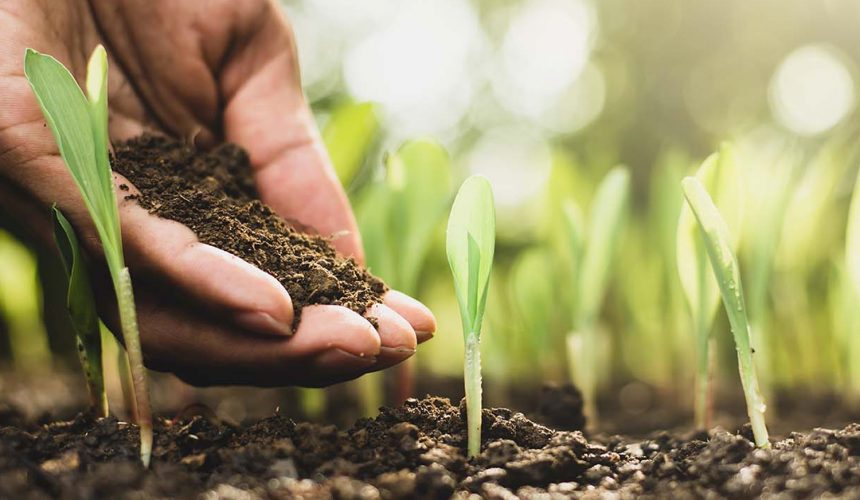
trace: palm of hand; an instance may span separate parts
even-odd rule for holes
[[[111,140],[123,140],[147,131],[166,132],[205,145],[224,139],[244,146],[249,152],[261,198],[284,216],[316,228],[322,235],[346,231],[351,235],[335,241],[338,250],[361,260],[361,246],[348,202],[331,169],[300,89],[293,37],[274,4],[265,0],[241,2],[97,1],[56,2],[16,0],[0,4],[0,31],[8,35],[0,53],[0,207],[47,236],[47,207],[55,201],[69,217],[94,252],[98,252],[94,231],[21,71],[25,46],[56,56],[82,81],[89,53],[98,42],[104,44],[112,56],[109,89]],[[293,319],[290,298],[275,279],[238,258],[199,242],[187,227],[149,215],[134,203],[122,202],[121,217],[126,257],[136,280],[143,347],[149,367],[171,371],[192,382],[202,384],[221,383],[325,385],[398,363],[414,352],[416,341],[429,338],[436,327],[432,314],[418,302],[394,291],[368,312],[379,320],[377,331],[362,317],[338,305],[306,307],[294,337],[285,336]]]

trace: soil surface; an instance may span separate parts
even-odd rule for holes
[[[326,238],[308,233],[307,228],[294,221],[287,223],[270,208],[261,202],[255,189],[248,157],[242,149],[232,144],[225,144],[209,152],[200,151],[172,139],[146,135],[116,146],[112,167],[131,181],[140,191],[139,203],[154,214],[183,223],[194,231],[202,242],[218,247],[242,258],[276,277],[288,291],[292,300],[297,324],[303,307],[312,304],[342,305],[364,315],[369,307],[380,300],[387,287],[351,259],[339,258]]]
[[[639,440],[615,436],[588,441],[580,431],[558,431],[536,424],[521,414],[505,409],[486,409],[483,415],[483,444],[480,456],[468,460],[463,453],[465,443],[464,410],[441,398],[409,399],[401,408],[384,408],[376,419],[361,419],[349,430],[294,421],[278,414],[240,427],[216,420],[206,409],[171,420],[158,419],[152,469],[144,470],[137,462],[137,429],[113,418],[96,421],[82,414],[70,421],[39,425],[30,423],[9,407],[0,408],[0,498],[335,498],[344,499],[465,497],[472,492],[486,498],[605,498],[611,494],[616,498],[808,498],[822,496],[860,498],[860,423],[837,430],[818,429],[805,433],[791,433],[768,450],[755,449],[747,428],[734,432],[720,430],[682,435],[661,432]]]

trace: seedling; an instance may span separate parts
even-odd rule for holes
[[[679,275],[690,312],[695,333],[697,358],[696,385],[694,400],[694,413],[695,423],[698,428],[710,428],[712,401],[712,389],[710,385],[714,363],[714,342],[711,332],[719,301],[719,287],[709,269],[707,252],[694,216],[688,206],[682,206],[678,223],[676,256]],[[724,143],[718,152],[708,157],[697,171],[696,176],[714,196],[730,224],[738,233],[742,215],[739,176],[731,147]],[[732,249],[737,247],[737,238],[729,241]]]
[[[67,286],[66,303],[75,335],[78,354],[87,384],[91,411],[96,417],[107,417],[109,410],[105,389],[102,362],[102,348],[100,326],[94,294],[90,282],[89,273],[73,227],[59,209],[54,206],[52,212],[54,235],[67,276]]]
[[[357,212],[361,233],[364,237],[368,267],[395,289],[414,296],[419,292],[419,277],[425,265],[426,257],[443,215],[451,200],[452,188],[450,159],[446,150],[437,143],[429,140],[412,140],[404,144],[396,151],[386,156],[384,181],[370,187],[358,201]],[[408,360],[394,369],[393,400],[397,404],[414,395],[413,384],[414,377],[412,360]],[[380,385],[378,380],[365,376],[363,391],[368,401],[366,415],[378,410],[380,398],[375,387]]]
[[[42,319],[41,303],[36,256],[10,234],[0,229],[0,316],[5,322],[9,336],[9,345],[13,362],[16,368],[26,372],[51,366],[52,357],[47,334]]]
[[[59,151],[79,189],[102,244],[117,299],[122,333],[132,373],[141,439],[141,460],[146,467],[150,462],[152,442],[152,423],[145,368],[143,362],[130,273],[124,262],[119,216],[108,153],[107,55],[103,46],[97,46],[88,62],[86,81],[87,96],[83,92],[70,72],[57,59],[28,48],[25,54],[24,68],[26,76],[58,145]]]
[[[694,177],[686,177],[682,182],[685,197],[698,223],[714,276],[718,282],[723,304],[727,313],[737,350],[739,370],[749,416],[756,446],[769,449],[768,433],[764,417],[766,407],[760,392],[753,359],[753,349],[750,342],[750,328],[746,308],[738,263],[731,246],[731,240],[728,228],[713,201],[699,180]]]
[[[597,354],[601,349],[601,341],[597,333],[597,319],[606,293],[611,265],[626,212],[629,194],[630,175],[626,168],[616,167],[607,174],[601,183],[592,202],[587,230],[583,228],[578,208],[571,201],[566,205],[564,213],[569,252],[574,263],[573,278],[576,290],[571,309],[573,313],[573,331],[567,336],[567,344],[571,378],[579,387],[583,394],[586,417],[590,423],[596,422],[597,409],[595,404],[599,364]]]
[[[489,280],[493,262],[495,243],[495,211],[492,190],[488,181],[480,176],[472,176],[466,180],[460,188],[452,207],[447,229],[447,255],[452,274],[461,317],[465,346],[464,376],[467,411],[468,455],[472,458],[480,453],[482,392],[481,384],[480,335],[489,287]]]
[[[855,304],[860,296],[860,176],[858,176],[855,185],[850,207],[846,234],[845,257],[845,265],[847,269],[849,286],[847,288],[851,303]],[[852,313],[848,315],[851,321],[843,340],[848,362],[846,364],[848,384],[852,390],[854,399],[860,392],[860,335],[856,314]]]

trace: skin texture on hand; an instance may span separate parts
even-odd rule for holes
[[[26,46],[57,57],[82,83],[88,55],[99,42],[106,46],[110,58],[109,91],[111,141],[125,140],[146,131],[174,135],[204,148],[225,140],[237,143],[248,151],[261,198],[281,215],[316,229],[322,235],[345,234],[333,241],[338,251],[362,261],[361,243],[349,204],[330,164],[301,89],[294,37],[273,0],[218,0],[187,2],[164,0],[80,0],[61,2],[50,0],[7,0],[0,2],[0,209],[26,224],[45,245],[51,245],[48,207],[55,202],[72,222],[92,256],[102,256],[96,233],[23,74],[23,53]],[[349,379],[396,364],[414,354],[417,343],[432,337],[436,322],[429,310],[414,299],[393,291],[366,314],[378,320],[377,330],[363,317],[341,306],[318,305],[306,307],[296,332],[289,336],[294,311],[288,294],[274,278],[237,257],[198,241],[191,230],[176,222],[158,218],[120,196],[120,211],[124,250],[134,281],[145,360],[150,368],[172,372],[195,384],[307,385],[319,386]],[[109,322],[114,313],[108,285],[101,285],[99,292],[102,309]],[[114,182],[130,184],[118,174]]]

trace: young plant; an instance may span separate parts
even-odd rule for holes
[[[860,177],[858,175],[850,205],[846,234],[845,255],[845,266],[848,272],[848,284],[845,288],[849,298],[846,302],[855,305],[860,297]],[[846,366],[846,377],[852,393],[852,399],[860,398],[860,323],[856,319],[856,314],[849,308],[850,313],[845,315],[849,320],[843,336],[843,343],[847,361]]]
[[[86,97],[69,71],[58,60],[27,48],[24,63],[25,74],[57,143],[60,153],[80,192],[99,236],[112,280],[117,300],[123,339],[129,359],[137,407],[141,446],[141,460],[145,467],[149,464],[153,439],[151,413],[145,368],[143,362],[130,273],[124,260],[118,210],[108,153],[107,55],[103,46],[97,46],[89,60],[86,78]]]
[[[47,333],[42,321],[41,298],[36,257],[30,250],[7,232],[0,230],[0,316],[5,322],[9,337],[9,344],[12,361],[16,369],[31,372],[50,367],[52,359]]]
[[[565,227],[568,233],[569,247],[575,266],[573,280],[576,291],[573,301],[573,331],[566,337],[571,377],[582,391],[587,421],[594,423],[597,418],[596,396],[599,367],[598,353],[604,350],[597,331],[597,320],[607,289],[611,265],[625,217],[629,194],[630,176],[626,168],[616,167],[604,177],[592,202],[586,235],[574,204],[568,204],[565,213]]]
[[[678,271],[691,316],[696,339],[697,364],[694,403],[694,415],[696,427],[704,429],[710,427],[712,400],[712,390],[710,384],[714,363],[714,342],[711,332],[719,301],[719,287],[709,268],[707,252],[694,216],[688,206],[683,206],[678,221],[676,254]],[[737,235],[742,217],[742,203],[740,177],[731,147],[724,143],[718,152],[708,157],[697,171],[696,176],[714,196],[717,204]],[[728,241],[733,251],[737,246],[737,237]]]
[[[488,181],[480,176],[472,176],[463,183],[454,201],[448,223],[446,252],[452,274],[462,322],[465,348],[464,376],[467,411],[468,456],[476,456],[480,452],[481,432],[481,382],[480,335],[489,287],[489,280],[493,262],[495,243],[495,212],[492,189]]]
[[[361,233],[364,238],[368,267],[395,289],[413,296],[418,295],[420,274],[424,268],[427,254],[439,227],[443,215],[451,200],[452,183],[450,158],[446,150],[437,143],[429,140],[414,140],[404,143],[397,151],[385,156],[385,181],[369,187],[357,203],[357,211]],[[392,371],[393,402],[397,404],[414,395],[413,382],[413,360],[407,360]],[[366,397],[373,398],[373,385],[380,384],[367,375],[363,380]],[[368,410],[377,411],[379,404],[368,403]]]
[[[750,329],[738,263],[731,246],[731,239],[727,225],[713,201],[699,180],[694,177],[686,177],[682,182],[685,197],[697,221],[714,276],[718,283],[724,306],[728,316],[737,351],[739,370],[749,416],[756,446],[763,448],[770,448],[764,414],[766,407],[760,392],[753,357],[754,350],[750,342]]]
[[[93,414],[100,418],[107,417],[109,410],[105,389],[102,362],[102,349],[100,325],[94,294],[90,282],[89,273],[74,229],[59,209],[54,206],[52,212],[54,235],[67,276],[67,299],[66,303],[76,339],[77,350],[86,381],[90,400],[90,407]]]

